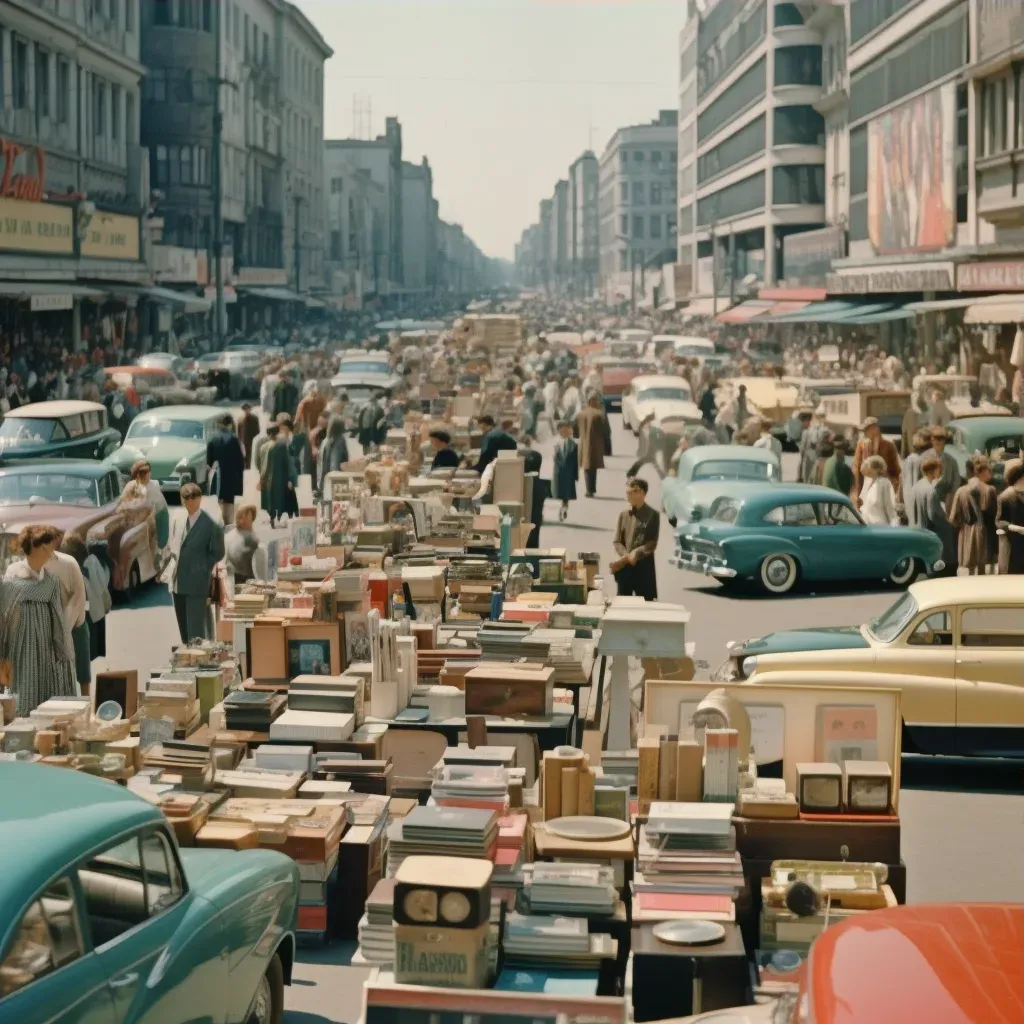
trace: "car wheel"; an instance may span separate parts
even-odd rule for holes
[[[917,559],[909,556],[898,562],[889,573],[888,579],[891,584],[898,587],[905,587],[910,585],[920,573],[921,567]]]
[[[246,1024],[280,1024],[283,1018],[284,978],[283,968],[279,956],[275,954],[255,993],[250,1009],[245,1019]]]
[[[795,560],[791,555],[779,553],[767,556],[761,563],[759,571],[759,580],[762,587],[768,593],[779,595],[787,593],[792,590],[796,583],[799,575],[799,569]]]

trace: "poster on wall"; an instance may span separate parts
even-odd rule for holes
[[[955,157],[956,134],[955,83],[926,93],[889,111],[871,122],[868,129],[868,216],[869,236],[877,254],[889,254],[919,252],[944,248],[955,241],[956,223]]]

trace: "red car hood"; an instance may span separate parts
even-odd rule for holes
[[[633,367],[607,367],[601,369],[602,389],[606,394],[610,392],[617,393],[621,392],[635,377],[648,372],[646,369]]]
[[[39,502],[32,504],[24,503],[0,505],[0,521],[6,534],[18,534],[25,526],[41,524],[54,526],[64,532],[82,528],[88,528],[109,516],[113,509]]]
[[[813,944],[805,976],[810,1012],[807,1019],[815,1024],[925,1024],[1020,1024],[1024,1016],[1024,906],[1008,904],[954,904],[902,906],[864,914],[828,929]]]

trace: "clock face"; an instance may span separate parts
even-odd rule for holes
[[[471,907],[469,899],[462,893],[456,892],[449,892],[442,899],[440,904],[441,918],[448,923],[458,924],[466,920],[470,913]]]
[[[404,912],[410,920],[420,923],[436,923],[438,914],[438,897],[435,891],[428,889],[414,890],[406,895],[404,902]]]

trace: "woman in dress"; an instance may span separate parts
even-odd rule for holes
[[[870,525],[881,525],[898,526],[900,523],[893,486],[886,473],[886,464],[882,455],[871,455],[862,463],[861,470],[865,480],[861,492],[861,514],[865,522]]]
[[[75,670],[66,641],[59,579],[44,570],[56,550],[60,535],[54,527],[36,525],[24,528],[19,536],[19,544],[26,557],[9,565],[0,591],[0,658],[4,662],[8,684],[17,699],[17,715],[25,716],[50,697],[72,697],[80,693],[75,681]]]

